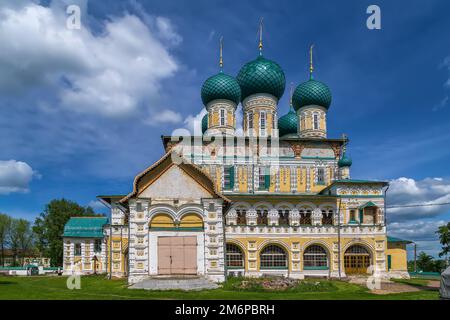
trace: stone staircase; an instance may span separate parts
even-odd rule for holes
[[[160,290],[186,290],[184,291],[196,290],[215,289],[219,287],[219,285],[203,277],[183,277],[179,278],[173,277],[152,277],[141,281],[134,284],[129,287],[131,289]]]

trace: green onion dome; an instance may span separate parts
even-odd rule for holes
[[[208,114],[205,114],[202,119],[201,126],[202,130],[202,134],[204,134],[208,128]]]
[[[311,79],[301,84],[295,89],[292,100],[295,108],[297,110],[304,106],[312,105],[316,105],[324,107],[328,109],[331,103],[332,97],[331,92],[327,85],[319,81],[317,81],[311,78]]]
[[[285,75],[282,69],[276,62],[266,59],[261,55],[254,60],[247,63],[242,67],[237,76],[237,81],[241,88],[241,101],[253,94],[262,93],[267,93],[272,95],[279,99],[282,97],[285,89]]]
[[[339,159],[338,164],[339,167],[350,167],[352,165],[352,161],[350,157],[347,156],[345,152],[344,153],[341,159]]]
[[[219,73],[207,79],[204,83],[201,90],[201,96],[203,103],[205,106],[210,102],[217,99],[223,99],[232,101],[239,104],[241,93],[241,89],[238,83],[235,78],[220,71]]]
[[[293,110],[291,105],[289,112],[281,117],[279,118],[278,122],[279,136],[281,137],[288,134],[297,134],[298,122],[298,117],[294,110]]]

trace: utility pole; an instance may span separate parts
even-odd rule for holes
[[[417,273],[417,253],[416,246],[417,246],[415,242],[414,243],[414,272]]]

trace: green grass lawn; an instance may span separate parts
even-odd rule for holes
[[[66,286],[66,277],[37,276],[31,277],[12,277],[0,276],[0,299],[86,299],[90,300],[105,299],[224,299],[315,299],[319,300],[324,299],[386,299],[390,300],[407,299],[438,299],[438,290],[423,290],[416,292],[381,295],[372,294],[364,287],[342,281],[330,280],[316,280],[328,283],[319,285],[317,291],[308,286],[303,289],[290,290],[283,292],[271,292],[255,289],[237,290],[233,284],[233,280],[229,280],[223,287],[218,289],[193,292],[173,291],[152,291],[127,289],[126,280],[109,280],[102,276],[85,276],[81,278],[81,290],[69,290]],[[420,284],[412,280],[403,280],[403,284],[412,281],[416,286]]]

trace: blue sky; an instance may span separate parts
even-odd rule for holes
[[[349,151],[353,159],[352,174],[354,178],[382,179],[392,181],[387,204],[434,203],[450,202],[450,81],[449,2],[445,1],[234,1],[160,1],[20,1],[0,1],[0,211],[33,220],[51,199],[65,197],[104,212],[96,201],[96,194],[128,194],[135,174],[159,158],[163,152],[160,136],[181,127],[190,128],[203,109],[199,90],[205,79],[218,71],[218,43],[220,35],[224,37],[224,71],[235,76],[242,65],[257,56],[257,31],[259,18],[264,16],[264,56],[278,62],[284,69],[288,83],[298,84],[308,78],[308,45],[315,43],[315,77],[329,85],[334,96],[328,116],[328,137],[338,137],[345,132],[350,139]],[[417,208],[388,211],[389,229],[391,234],[417,241],[421,249],[435,256],[439,248],[433,233],[437,226],[450,218],[450,206]],[[69,3],[81,6],[82,30],[67,30],[65,9]],[[368,30],[366,8],[375,3],[381,8],[381,30]],[[279,103],[279,116],[288,111],[288,90]]]

